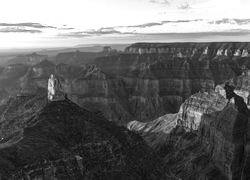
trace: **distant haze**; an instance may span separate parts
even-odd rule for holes
[[[223,41],[250,41],[250,0],[90,0],[25,0],[9,0],[1,2],[0,21],[0,49],[21,48],[37,48],[60,47],[68,47],[80,44],[125,44],[137,42],[185,42],[190,41],[194,42]]]

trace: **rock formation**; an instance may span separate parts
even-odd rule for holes
[[[223,49],[219,49],[216,54],[218,56],[222,56],[224,51]]]
[[[213,91],[209,91],[211,92],[198,93],[193,95],[184,102],[181,106],[178,115],[178,119],[179,125],[181,125],[186,131],[190,131],[197,130],[199,127],[201,120],[202,116],[205,114],[210,114],[213,112],[217,111],[221,111],[225,106],[227,102],[225,98],[219,94],[218,94]]]
[[[237,56],[241,56],[241,50],[239,49],[237,49],[234,54],[234,56],[239,57]]]
[[[127,128],[132,131],[135,132],[139,133],[145,140],[148,144],[156,150],[160,150],[162,146],[164,146],[166,142],[167,142],[169,137],[168,134],[170,134],[173,129],[178,125],[178,113],[174,114],[167,114],[152,121],[145,123],[137,121],[132,121],[127,124]]]
[[[120,124],[125,124],[132,119],[146,122],[157,118],[167,113],[177,113],[181,104],[191,95],[200,91],[206,91],[213,88],[217,85],[231,79],[237,80],[242,73],[242,66],[249,68],[248,62],[248,58],[236,57],[240,60],[236,60],[230,53],[238,49],[248,49],[249,43],[160,43],[140,43],[129,46],[124,53],[106,56],[101,53],[91,54],[77,51],[77,52],[62,53],[56,56],[54,60],[55,64],[50,61],[43,61],[33,66],[27,65],[11,65],[7,67],[3,67],[0,72],[0,88],[2,93],[7,92],[5,99],[1,99],[4,106],[9,96],[19,94],[23,96],[34,96],[38,92],[43,91],[47,92],[48,84],[48,79],[52,73],[59,79],[63,89],[70,99],[83,107],[86,107],[94,111],[101,110],[107,118]],[[228,50],[228,56],[215,56],[219,49]],[[206,56],[203,53],[207,48],[209,49]],[[180,52],[182,56],[177,57]],[[91,64],[86,64],[86,62],[91,62]],[[138,53],[140,48],[141,54]]]
[[[102,51],[105,56],[108,56],[117,54],[117,50],[116,49],[112,49],[111,46],[104,46],[103,49],[103,51]]]
[[[244,50],[247,50],[249,47],[249,43],[225,42],[217,42],[215,43],[139,43],[133,44],[130,46],[126,48],[125,52],[135,54],[139,54],[139,50],[140,50],[140,54],[161,53],[166,53],[168,54],[173,53],[177,54],[181,49],[181,52],[186,52],[183,54],[188,57],[192,57],[195,55],[204,54],[208,54],[209,56],[224,55],[226,56],[226,51],[228,56],[234,55],[232,53],[233,51],[235,56],[242,56]],[[241,53],[241,49],[243,49],[242,54]]]
[[[249,100],[250,96],[250,88],[249,83],[250,85],[250,74],[248,74],[248,70],[244,71],[241,76],[237,77],[237,82],[235,83],[234,92],[236,94],[243,98],[244,102],[249,106],[250,104]],[[226,92],[224,88],[225,84],[221,84],[216,86],[215,91],[219,93],[226,98]],[[231,84],[234,82],[230,82]]]
[[[167,179],[166,173],[162,163],[158,157],[144,142],[139,136],[106,120],[100,113],[93,113],[81,108],[67,99],[62,101],[54,101],[45,105],[42,109],[32,115],[27,121],[30,124],[20,132],[0,141],[0,178],[13,180],[18,179],[83,179],[94,180],[99,179],[110,180],[121,179],[156,180]]]
[[[207,55],[208,54],[208,50],[209,50],[207,46],[203,52],[204,55]]]
[[[128,124],[128,128],[141,134],[148,144],[158,151],[164,158],[166,163],[172,172],[176,176],[183,179],[244,179],[250,178],[247,168],[249,168],[249,140],[245,137],[249,136],[249,130],[248,121],[250,112],[245,103],[243,98],[237,95],[230,86],[226,85],[225,97],[218,93],[222,90],[221,86],[216,88],[217,92],[212,91],[194,94],[184,102],[180,109],[179,113],[175,114],[168,114],[154,121],[146,123],[142,123],[137,121],[133,121]],[[227,99],[235,99],[228,103]]]
[[[181,52],[178,52],[177,55],[177,57],[182,58],[183,56]]]
[[[56,64],[49,61],[43,61],[35,65],[28,65],[16,64],[0,68],[0,112],[4,114],[4,118],[2,118],[0,135],[3,139],[0,148],[4,147],[0,154],[1,166],[6,168],[9,172],[9,167],[21,167],[23,171],[15,172],[15,178],[20,173],[34,172],[34,174],[39,174],[40,162],[44,167],[41,172],[49,172],[44,177],[60,168],[64,172],[77,167],[77,178],[84,176],[82,170],[86,168],[90,171],[91,178],[95,171],[84,166],[88,159],[88,154],[73,153],[68,156],[54,160],[37,162],[26,167],[21,166],[28,158],[20,159],[23,154],[18,154],[20,149],[34,143],[33,147],[40,150],[45,154],[52,152],[53,158],[57,145],[53,146],[54,141],[60,144],[75,132],[82,138],[94,137],[98,139],[91,150],[96,149],[91,155],[99,152],[110,151],[109,146],[100,140],[103,134],[99,135],[97,130],[88,136],[80,136],[85,126],[79,126],[80,130],[74,131],[63,126],[63,132],[57,129],[52,129],[45,121],[46,128],[41,127],[44,119],[39,118],[46,104],[48,84],[48,79],[52,73],[60,80],[63,91],[68,94],[68,98],[76,103],[93,111],[99,111],[110,120],[122,125],[132,120],[137,120],[128,124],[129,129],[140,132],[148,144],[158,151],[167,166],[166,173],[184,179],[236,179],[241,176],[249,180],[248,167],[250,160],[248,140],[249,133],[246,134],[246,108],[242,102],[249,103],[249,74],[250,62],[248,57],[233,56],[233,51],[249,49],[249,43],[177,43],[167,44],[141,43],[131,45],[122,53],[92,59],[90,64],[83,63],[85,54],[80,52],[67,53],[58,55],[55,59]],[[224,88],[225,81],[229,81],[235,86],[234,97],[228,102]],[[52,138],[56,135],[52,143],[45,147],[35,143]],[[99,157],[113,157],[115,149],[111,141],[112,152]],[[38,138],[45,131],[53,134],[49,137]],[[50,113],[58,112],[62,114],[63,110],[57,106]],[[115,166],[120,167],[123,161],[113,161]],[[50,106],[61,103],[66,101],[51,101]],[[111,137],[117,137],[116,133],[107,134]],[[144,148],[140,148],[139,154],[144,154]],[[14,153],[16,158],[8,159],[4,157],[11,157]],[[223,50],[221,55],[217,56],[218,50]],[[42,132],[31,133],[41,128]],[[109,164],[112,170],[118,170]],[[118,147],[122,146],[119,138]],[[147,168],[139,171],[148,172]],[[30,154],[37,153],[31,149]],[[32,137],[38,137],[33,142]],[[154,172],[149,179],[153,176],[157,177]],[[54,84],[51,89],[56,90]],[[17,159],[18,165],[13,162]],[[60,166],[61,161],[66,162]],[[207,54],[203,53],[208,48]],[[237,94],[244,98],[238,98]],[[85,115],[78,113],[81,117]],[[109,162],[111,158],[105,159]],[[57,116],[53,117],[57,121]],[[55,134],[51,133],[55,130]]]
[[[48,82],[48,100],[51,101],[56,101],[65,99],[65,95],[63,91],[62,86],[59,80],[52,74],[51,74],[49,79]]]
[[[227,49],[226,49],[224,54],[225,56],[229,56],[229,52],[228,54],[229,50]]]
[[[242,53],[242,57],[248,57],[248,50],[246,49],[244,49]]]
[[[202,116],[205,114],[210,114],[214,112],[220,111],[224,109],[227,103],[227,101],[225,97],[218,93],[214,91],[210,90],[209,92],[200,92],[193,95],[189,98],[185,100],[183,104],[182,104],[178,113],[174,114],[167,114],[154,121],[146,123],[141,123],[137,121],[132,121],[126,126],[131,130],[133,130],[145,132],[151,131],[149,129],[153,129],[152,131],[155,131],[155,128],[159,128],[159,124],[157,122],[161,121],[162,124],[164,124],[163,128],[167,128],[170,130],[166,131],[161,130],[157,132],[169,133],[172,129],[178,125],[185,129],[186,132],[194,131],[198,130],[199,127],[201,122]],[[173,124],[169,129],[169,125],[165,126],[166,124],[171,122]],[[151,127],[152,125],[150,124],[156,124],[155,126]],[[162,121],[166,121],[166,123],[162,122]]]

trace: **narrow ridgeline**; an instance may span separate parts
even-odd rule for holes
[[[48,103],[27,121],[31,124],[24,128],[18,139],[14,137],[1,142],[0,153],[0,179],[42,179],[46,180],[51,179],[115,179],[132,179],[137,180],[166,179],[165,173],[161,161],[144,142],[139,136],[129,131],[125,128],[119,127],[108,121],[99,113],[93,113],[83,109],[69,100],[56,100]]]

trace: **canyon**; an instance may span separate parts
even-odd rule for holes
[[[249,110],[250,102],[249,98],[250,90],[250,43],[218,43],[138,43],[130,45],[122,52],[117,52],[112,54],[72,52],[68,53],[61,53],[52,58],[44,59],[36,59],[37,63],[26,61],[7,65],[0,68],[0,111],[1,115],[0,124],[1,129],[0,134],[1,141],[0,150],[4,153],[0,158],[11,167],[20,167],[22,171],[15,171],[13,178],[24,177],[22,173],[34,172],[43,174],[48,171],[54,178],[56,169],[60,169],[58,163],[63,160],[65,169],[78,169],[74,174],[82,178],[83,157],[79,152],[86,149],[85,145],[75,153],[44,161],[34,163],[28,162],[29,166],[24,166],[21,159],[19,164],[7,161],[6,157],[20,149],[31,137],[32,143],[31,154],[37,145],[32,138],[36,136],[38,132],[27,134],[32,127],[42,126],[41,122],[49,123],[42,115],[46,108],[46,118],[51,112],[48,106],[56,111],[60,109],[59,104],[70,109],[77,107],[76,109],[83,108],[96,119],[101,119],[115,129],[119,129],[126,134],[131,133],[135,136],[140,135],[143,139],[138,140],[146,150],[138,167],[143,165],[145,157],[152,152],[159,163],[152,160],[156,167],[152,168],[151,166],[137,172],[149,171],[148,179],[161,178],[167,176],[168,179],[202,180],[209,179],[248,179],[249,143]],[[55,75],[68,99],[69,100],[52,103],[56,109],[48,102],[47,97],[48,80],[51,74]],[[230,84],[234,89],[234,97],[229,99],[225,90],[225,84]],[[51,144],[61,144],[60,136],[65,137],[58,129],[57,139]],[[63,116],[57,114],[48,118],[62,120],[66,123]],[[120,158],[113,160],[114,164],[125,163]],[[98,145],[101,154],[107,151]],[[52,127],[57,127],[58,123],[53,121]],[[4,176],[9,169],[1,172]],[[141,175],[136,174],[132,179],[139,176],[143,179]],[[51,148],[52,156],[56,149]],[[40,167],[44,167],[41,171],[37,172]],[[42,142],[48,137],[43,136]],[[114,146],[109,141],[112,150]],[[18,159],[23,155],[17,154]],[[125,125],[130,131],[125,130]],[[71,115],[65,114],[66,118]],[[132,140],[136,144],[137,140]],[[110,156],[115,156],[111,152]],[[24,159],[25,164],[28,159]],[[126,169],[126,165],[121,166]],[[10,148],[11,152],[7,152]]]
[[[18,94],[26,95],[35,95],[37,90],[45,90],[47,80],[50,74],[55,74],[61,81],[63,87],[69,98],[81,106],[94,111],[102,111],[107,119],[111,120],[124,125],[132,120],[149,121],[168,113],[176,113],[184,100],[193,94],[201,90],[208,89],[212,89],[216,86],[228,80],[236,81],[238,76],[242,74],[244,70],[249,68],[249,56],[245,56],[249,43],[176,43],[170,44],[138,43],[127,47],[124,52],[98,57],[98,53],[93,56],[87,54],[88,60],[81,58],[85,54],[80,52],[62,53],[57,55],[49,61],[40,61],[36,65],[26,63],[22,64],[12,64],[1,68],[1,73],[0,86],[2,96],[1,100],[3,104],[7,101],[6,97]],[[222,55],[217,55],[217,51],[222,50],[230,49],[231,55],[228,51],[228,56]],[[244,53],[244,57],[232,55],[239,49]],[[145,51],[149,48],[155,48],[156,50]],[[177,54],[182,53],[182,56]]]
[[[126,127],[131,130],[140,134],[145,140],[147,144],[159,152],[172,173],[176,176],[182,179],[249,179],[249,174],[247,170],[249,167],[248,163],[249,159],[249,127],[250,111],[247,105],[249,102],[249,91],[245,88],[248,84],[250,76],[246,74],[239,77],[238,84],[236,84],[237,89],[234,89],[233,97],[229,99],[223,85],[218,85],[215,90],[210,90],[196,93],[184,101],[180,108],[178,113],[172,114],[167,114],[150,122],[131,121]]]

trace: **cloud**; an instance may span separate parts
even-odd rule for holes
[[[88,37],[105,35],[106,34],[118,34],[122,35],[126,34],[135,35],[135,37],[147,37],[158,38],[160,37],[165,38],[167,37],[172,38],[176,38],[180,37],[187,39],[197,38],[204,37],[213,37],[217,36],[226,37],[232,37],[250,35],[250,30],[235,29],[231,29],[231,30],[220,32],[213,31],[201,32],[197,32],[177,33],[143,33],[131,32],[127,32],[123,33],[118,31],[111,31],[103,33],[98,30],[96,31],[83,31],[59,34],[58,36],[60,37],[64,37],[71,38],[69,37],[77,38]]]
[[[149,27],[158,26],[170,23],[186,23],[191,22],[204,21],[201,19],[196,19],[192,20],[180,20],[168,21],[152,22],[143,24],[133,25],[127,26],[123,26],[111,27],[115,29],[116,28],[144,28]]]
[[[84,31],[80,31],[65,33],[61,33],[57,35],[60,37],[76,37],[74,38],[83,37],[89,37],[96,36],[109,35],[113,35],[117,34],[121,35],[130,34],[136,34],[132,32],[123,32],[116,30],[112,27],[104,27],[106,28],[101,28],[97,30],[91,29],[93,30]]]
[[[151,33],[145,34],[140,34],[135,37],[131,38],[132,40],[136,39],[136,42],[185,42],[212,42],[219,41],[217,42],[226,41],[243,41],[248,37],[250,37],[250,32],[199,32],[195,33],[161,33],[149,34]]]
[[[164,32],[164,30],[167,32],[186,32],[195,32],[195,27],[201,31],[221,31],[225,32],[231,29],[243,29],[243,26],[239,26],[242,25],[250,25],[250,19],[224,19],[216,20],[212,21],[208,19],[192,19],[188,20],[170,20],[155,22],[151,22],[142,24],[126,26],[123,26],[111,27],[115,30],[125,32],[150,32],[150,31],[154,33],[160,32]],[[250,26],[249,27],[245,26],[244,29],[248,29]],[[231,26],[224,26],[228,24]]]
[[[64,33],[59,33],[58,36],[63,37],[88,37],[93,36],[110,35],[114,34],[127,35],[132,34],[130,35],[137,34],[136,29],[151,28],[149,27],[159,26],[170,23],[186,23],[190,22],[203,21],[200,19],[196,19],[194,20],[184,20],[168,21],[152,22],[141,24],[125,26],[104,27],[101,28],[96,30],[93,29],[85,31],[76,31]],[[64,28],[57,28],[60,30],[72,30],[75,28],[68,28],[62,27]]]
[[[137,25],[127,26],[123,26],[121,27],[135,28],[142,28],[155,26],[162,25],[162,22],[158,23],[156,22],[152,22],[150,23],[141,24]]]
[[[70,27],[69,27],[65,24],[63,24],[62,27],[57,27],[58,30],[74,30],[76,28]]]
[[[162,24],[173,23],[187,23],[191,22],[204,21],[203,19],[195,19],[191,20],[183,20],[169,21],[162,21]]]
[[[190,9],[191,7],[189,3],[187,2],[184,3],[179,6],[178,5],[178,9],[187,10],[185,9]]]
[[[82,31],[77,31],[79,32],[72,32],[64,33],[60,33],[56,36],[58,37],[71,38],[79,38],[84,37],[88,37],[91,35],[86,34]]]
[[[0,23],[0,33],[33,33],[31,34],[38,33],[42,33],[42,30],[39,29],[56,29],[56,27],[52,26],[45,25],[38,23],[24,22],[26,23]]]
[[[250,24],[250,19],[234,19],[235,22],[239,25],[241,25]]]
[[[5,27],[7,28],[0,28],[0,33],[33,33],[31,34],[36,33],[42,33],[42,31],[38,30],[30,29],[16,28],[11,27],[11,28],[9,27]]]
[[[56,28],[59,30],[74,30],[76,28],[67,27],[64,27],[60,28]]]
[[[36,28],[52,28],[56,29],[57,28],[53,26],[43,25],[39,23],[32,23],[28,22],[26,23],[0,23],[0,26],[5,27],[21,27]]]
[[[237,29],[233,29],[226,32],[200,32],[184,33],[146,33],[142,35],[159,36],[171,36],[176,37],[180,36],[183,37],[185,36],[186,38],[201,37],[218,36],[241,36],[248,35],[250,34],[250,30],[243,30]]]
[[[100,35],[115,34],[122,34],[120,31],[116,30],[113,28],[99,28],[101,29],[95,30],[85,31],[83,32],[89,35]]]
[[[151,3],[161,4],[165,4],[169,5],[171,3],[167,0],[150,0]]]
[[[248,26],[238,26],[243,25],[249,23],[250,26],[250,19],[221,19],[212,21],[208,19],[191,19],[187,20],[170,20],[155,22],[150,22],[142,24],[123,26],[103,27],[99,29],[83,30],[75,31],[64,33],[63,32],[56,37],[76,37],[74,38],[82,37],[87,37],[104,36],[112,37],[113,34],[115,38],[116,37],[128,37],[129,35],[134,37],[143,36],[157,36],[157,37],[166,35],[167,36],[177,36],[178,34],[183,35],[190,35],[190,37],[194,37],[224,36],[224,37],[229,36],[249,35]],[[229,23],[231,25],[224,25]],[[189,37],[185,37],[186,39]]]
[[[222,19],[214,21],[209,21],[209,24],[232,24],[243,25],[250,24],[250,19],[231,19],[226,18]]]

